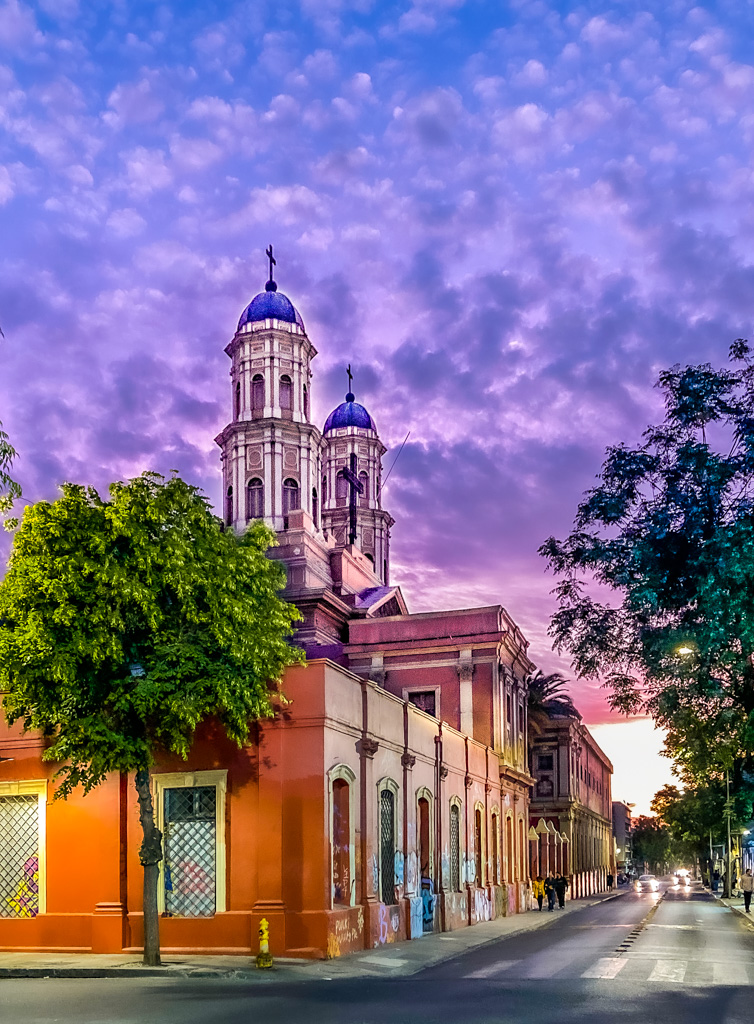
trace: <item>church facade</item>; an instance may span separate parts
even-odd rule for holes
[[[275,529],[280,545],[271,552],[287,569],[286,596],[304,615],[295,639],[307,653],[306,665],[289,668],[279,686],[286,699],[275,720],[257,725],[250,747],[238,751],[209,721],[201,729],[187,761],[166,757],[153,769],[155,807],[166,845],[160,880],[161,940],[164,951],[256,953],[259,921],[267,917],[273,954],[332,957],[527,910],[531,855],[526,681],[533,668],[525,638],[503,606],[411,614],[389,571],[392,517],[382,506],[382,445],[374,420],[350,390],[320,430],[311,420],[314,349],[299,313],[270,276],[267,287],[248,304],[226,349],[231,363],[231,417],[216,439],[221,451],[225,523],[237,532],[261,517]],[[140,833],[133,780],[115,776],[89,795],[52,803],[54,766],[42,761],[44,740],[1,725],[0,778],[0,946],[5,949],[135,951],[142,943]],[[80,863],[69,855],[72,847],[87,851]]]

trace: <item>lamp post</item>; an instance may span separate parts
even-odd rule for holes
[[[726,768],[726,796],[725,809],[727,832],[727,858],[725,887],[723,895],[727,898],[730,898],[732,894],[732,859],[731,836],[731,810],[729,772]]]

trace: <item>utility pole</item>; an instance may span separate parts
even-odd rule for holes
[[[729,899],[732,894],[732,880],[731,819],[730,789],[729,780],[729,771],[726,769],[726,799],[725,810],[727,826],[727,851],[726,882],[724,895]]]

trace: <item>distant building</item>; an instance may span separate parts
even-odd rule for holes
[[[531,760],[530,770],[535,782],[529,810],[532,873],[562,872],[571,878],[571,896],[577,897],[603,890],[606,886],[606,875],[614,870],[611,810],[611,788],[612,764],[579,718],[553,715],[537,735],[531,738],[530,754]]]
[[[632,860],[631,839],[632,805],[618,801],[613,801],[612,808],[613,833],[615,848],[615,859],[616,869],[627,873],[631,871],[633,864]]]

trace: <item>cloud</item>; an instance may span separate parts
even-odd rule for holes
[[[30,498],[50,494],[66,476],[98,484],[146,467],[179,468],[219,500],[219,460],[213,440],[229,409],[226,345],[241,311],[266,280],[265,246],[275,244],[279,286],[297,303],[317,350],[311,401],[319,423],[342,398],[347,363],[392,455],[411,430],[384,497],[394,516],[394,578],[404,581],[413,608],[502,601],[530,638],[532,658],[544,667],[568,667],[550,651],[546,627],[554,602],[536,548],[547,535],[567,532],[580,494],[593,482],[606,444],[633,439],[659,412],[652,383],[658,369],[677,361],[723,362],[729,341],[749,331],[752,292],[754,69],[741,45],[749,25],[734,5],[723,8],[568,9],[550,0],[496,7],[450,2],[384,4],[335,0],[254,4],[231,0],[220,12],[162,4],[141,20],[118,3],[87,19],[74,4],[0,2],[0,124],[3,134],[0,192],[4,222],[0,270],[0,314],[4,332],[0,414],[21,454],[18,468]],[[587,686],[583,697],[598,719],[606,714],[603,693]]]

